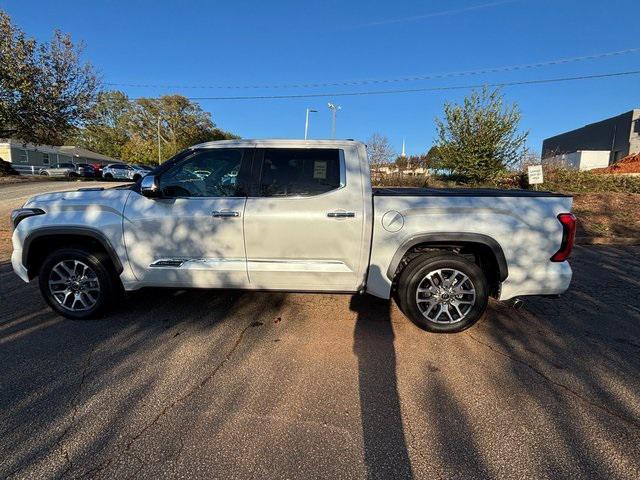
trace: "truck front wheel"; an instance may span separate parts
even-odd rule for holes
[[[111,305],[117,291],[117,281],[106,256],[99,253],[92,253],[79,248],[65,248],[53,252],[44,260],[39,273],[39,287],[44,298],[53,309],[63,316],[72,319],[86,319],[98,317],[107,307]]]
[[[488,301],[488,291],[486,278],[481,269],[475,264],[461,256],[445,252],[435,252],[421,255],[412,260],[401,273],[397,286],[397,299],[400,308],[412,321],[428,331],[447,333],[463,331],[477,321],[485,312]]]

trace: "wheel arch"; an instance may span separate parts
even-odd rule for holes
[[[403,261],[414,252],[418,252],[422,249],[426,250],[433,249],[452,250],[461,249],[466,253],[474,254],[484,272],[496,270],[493,278],[488,278],[494,289],[508,277],[508,265],[502,248],[498,242],[493,238],[484,234],[470,233],[445,232],[441,233],[422,234],[413,236],[402,243],[393,256],[386,273],[388,279],[393,282],[402,268]]]
[[[27,270],[30,279],[35,277],[46,255],[52,251],[50,247],[85,246],[93,250],[101,251],[109,257],[117,274],[123,273],[123,266],[115,250],[105,235],[101,232],[89,227],[69,226],[67,227],[43,227],[30,232],[23,242],[22,257],[22,262]]]

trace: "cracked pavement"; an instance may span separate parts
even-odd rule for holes
[[[571,290],[559,299],[529,299],[521,311],[493,302],[485,318],[462,334],[438,335],[425,333],[406,320],[394,305],[366,296],[152,290],[131,294],[106,319],[84,322],[67,320],[53,314],[40,297],[35,284],[25,285],[11,272],[6,247],[0,253],[0,478],[621,478],[640,478],[640,255],[639,247],[578,247],[572,259],[575,275]]]

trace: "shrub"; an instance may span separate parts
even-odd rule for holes
[[[606,175],[601,173],[583,172],[568,169],[558,166],[544,166],[544,183],[538,187],[542,190],[582,193],[583,192],[605,192],[640,193],[640,177],[615,174]],[[453,187],[519,189],[533,189],[528,183],[527,171],[506,172],[489,181],[481,182],[469,182],[463,177],[451,174],[446,174],[427,176],[410,176],[398,174],[384,175],[377,176],[372,182],[377,186],[432,187],[436,188]]]
[[[611,192],[634,193],[640,193],[640,177],[628,176],[627,175],[595,173],[588,171],[581,172],[556,166],[546,166],[543,168],[544,174],[544,182],[541,186],[542,189],[547,190],[570,192]]]
[[[500,91],[485,88],[480,91],[474,91],[459,104],[444,103],[444,118],[436,118],[437,138],[430,155],[435,158],[437,168],[445,169],[472,182],[491,182],[520,161],[526,153],[526,141],[528,133],[519,131],[521,112],[516,104],[506,105]]]
[[[0,176],[18,175],[17,174],[17,173],[12,167],[10,163],[0,159]]]

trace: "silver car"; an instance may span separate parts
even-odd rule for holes
[[[130,180],[137,181],[148,174],[150,170],[146,168],[135,165],[133,166],[121,163],[119,164],[110,164],[103,168],[102,173],[102,177],[106,180],[110,180],[114,179],[119,180]]]
[[[72,163],[59,163],[48,167],[40,169],[39,174],[44,176],[63,177],[67,177],[72,178],[78,176],[75,165]]]

